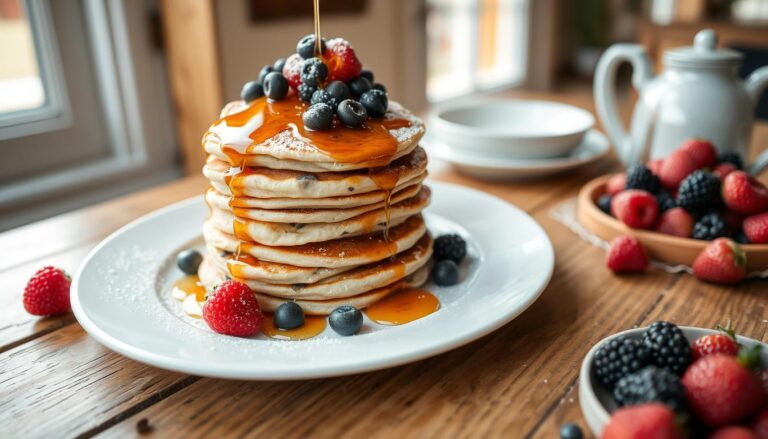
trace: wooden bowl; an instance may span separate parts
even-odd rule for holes
[[[691,266],[700,252],[708,245],[708,241],[677,237],[646,230],[632,229],[617,219],[601,211],[598,207],[596,202],[598,198],[606,192],[606,184],[611,175],[605,175],[597,178],[587,183],[581,190],[578,196],[577,211],[577,218],[581,224],[603,240],[609,241],[617,236],[630,234],[635,236],[640,240],[649,256],[656,260],[674,264],[680,264]],[[748,271],[762,271],[768,269],[768,244],[747,244],[741,246],[747,257]]]

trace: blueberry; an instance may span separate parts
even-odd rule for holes
[[[380,90],[374,89],[366,92],[361,95],[359,101],[364,106],[371,117],[382,117],[386,113],[388,105],[388,99],[385,93]]]
[[[352,306],[346,305],[336,307],[328,317],[329,324],[334,331],[343,336],[350,336],[358,333],[362,326],[363,322],[363,316],[360,310]]]
[[[197,274],[198,268],[201,263],[203,259],[202,255],[197,251],[193,249],[182,250],[177,256],[176,261],[178,268],[186,274],[190,275]]]
[[[328,72],[327,67],[320,58],[313,57],[303,61],[300,73],[301,81],[306,84],[316,85],[323,82],[327,78]]]
[[[354,97],[360,97],[364,93],[368,91],[372,88],[371,82],[367,79],[361,76],[357,76],[359,77],[354,78],[348,82],[349,89]]]
[[[254,100],[263,96],[264,96],[264,90],[262,84],[256,81],[250,81],[243,85],[240,96],[247,104]]]
[[[607,214],[611,215],[611,203],[612,197],[608,194],[602,194],[598,199],[597,204],[600,210]]]
[[[284,66],[286,62],[286,58],[280,58],[275,61],[273,65],[273,69],[274,71],[282,73]]]
[[[310,58],[315,56],[315,45],[316,43],[315,34],[308,34],[301,39],[297,44],[296,48],[296,52],[304,59]],[[324,53],[326,49],[326,42],[324,38],[321,41],[321,49]]]
[[[333,123],[333,109],[328,105],[324,103],[318,103],[310,106],[303,114],[302,119],[303,117],[304,126],[312,130],[326,130],[331,128]]]
[[[297,88],[297,92],[300,99],[304,102],[311,102],[312,97],[317,88],[315,85],[305,84],[300,84]]]
[[[366,109],[358,102],[351,99],[346,99],[340,103],[337,109],[337,115],[340,121],[345,125],[354,128],[362,126],[367,117]]]
[[[311,100],[311,104],[324,103],[330,106],[335,110],[338,105],[338,101],[325,89],[317,89],[313,94]]]
[[[278,329],[287,330],[298,328],[304,325],[304,313],[301,307],[296,302],[284,302],[275,309],[274,316],[274,324]]]
[[[273,66],[271,65],[266,65],[261,68],[259,75],[258,80],[259,83],[263,84],[264,80],[268,74],[274,72],[275,70]]]
[[[379,90],[385,93],[387,93],[387,89],[386,88],[383,84],[379,83],[374,83],[372,87],[374,89],[375,89]]]
[[[266,77],[263,84],[264,92],[269,99],[274,100],[281,100],[285,98],[288,92],[289,86],[288,82],[282,74],[277,72],[271,72]]]
[[[373,83],[374,81],[374,75],[372,71],[368,69],[362,69],[360,76],[366,78],[369,82]]]
[[[351,98],[351,93],[348,87],[344,82],[340,81],[332,81],[325,87],[325,91],[327,91],[336,100],[337,104],[343,101],[343,100]]]
[[[581,428],[577,424],[571,423],[567,423],[562,426],[560,430],[560,439],[583,439],[583,434]]]
[[[439,286],[451,286],[457,284],[459,281],[459,273],[457,264],[451,260],[443,260],[436,263],[436,264],[432,271],[432,277],[434,282]]]

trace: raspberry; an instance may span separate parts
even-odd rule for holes
[[[433,247],[435,259],[439,261],[444,260],[451,260],[456,263],[460,263],[466,255],[466,243],[464,239],[457,234],[450,234],[441,236],[435,239]]]
[[[680,185],[676,200],[678,206],[683,208],[692,213],[698,213],[717,206],[720,200],[720,181],[715,175],[705,171],[697,170],[684,179]]]
[[[663,185],[667,188],[673,191],[677,189],[683,180],[698,168],[687,152],[681,150],[677,150],[665,159],[660,170],[660,178]]]
[[[768,212],[760,214],[754,215],[746,218],[743,223],[743,231],[750,243],[763,244],[768,243]]]
[[[613,196],[625,189],[627,176],[626,173],[619,173],[611,176],[607,182],[606,187],[606,191],[609,195]]]
[[[620,379],[643,368],[647,365],[650,358],[649,352],[639,340],[631,339],[623,336],[612,339],[601,346],[595,354],[593,368],[596,376],[600,382],[608,388],[612,389],[616,382]]]
[[[643,338],[643,343],[649,350],[652,357],[652,363],[673,373],[679,375],[683,373],[691,362],[692,356],[689,344],[682,331],[675,325],[671,323],[663,321],[658,321],[651,324],[645,332]]]
[[[731,173],[738,170],[736,166],[731,163],[720,163],[714,168],[713,173],[722,181]]]
[[[625,235],[614,238],[610,243],[610,246],[606,256],[606,264],[609,269],[616,273],[638,272],[646,269],[649,263],[648,258],[640,242],[633,236]]]
[[[627,225],[633,228],[645,229],[649,229],[653,227],[658,217],[658,206],[655,197],[651,194],[645,191],[633,189],[629,189],[619,193],[612,198],[611,208],[612,214]]]
[[[246,284],[233,280],[229,280],[218,285],[206,301],[203,307],[203,318],[210,328],[217,333],[241,337],[251,337],[260,331],[263,319],[259,304],[253,292]]]
[[[327,49],[323,54],[323,58],[328,68],[328,81],[341,80],[339,81],[347,82],[361,74],[362,66],[349,42],[341,38],[335,38],[327,42]]]
[[[768,210],[768,189],[760,182],[743,171],[736,171],[727,175],[722,184],[723,188],[722,193],[723,200],[728,208],[737,213],[748,215],[759,213]]]
[[[46,266],[35,273],[26,285],[23,295],[23,304],[26,311],[32,315],[47,316],[65,314],[71,310],[70,299],[70,291],[71,279],[63,270],[50,266]]]
[[[302,57],[295,53],[288,57],[283,67],[282,73],[288,82],[290,87],[295,91],[296,91],[301,83],[301,70],[303,62]]]
[[[685,142],[681,145],[680,149],[686,152],[692,159],[698,169],[707,167],[711,168],[717,163],[717,153],[713,145],[709,141],[702,139],[692,139]]]
[[[694,225],[692,235],[694,239],[706,240],[710,241],[720,237],[725,237],[729,235],[728,229],[724,220],[718,212],[711,212],[702,216]]]
[[[690,214],[682,208],[676,207],[663,213],[660,218],[656,226],[655,230],[660,233],[687,238],[691,236],[693,227],[693,220]]]
[[[641,370],[628,375],[618,381],[614,389],[613,394],[615,400],[619,406],[632,405],[654,402],[662,403],[677,413],[685,413],[686,405],[686,397],[685,390],[678,376],[664,369],[653,366],[647,366]]]

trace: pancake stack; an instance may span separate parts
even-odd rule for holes
[[[230,103],[204,136],[203,145],[208,157],[202,173],[211,181],[205,198],[211,212],[202,229],[208,252],[199,270],[200,281],[209,289],[229,277],[244,282],[254,290],[263,310],[272,311],[284,301],[297,301],[306,314],[325,315],[340,305],[352,305],[360,309],[403,287],[421,285],[428,277],[433,243],[420,213],[430,202],[430,189],[422,183],[426,177],[427,156],[418,143],[424,132],[423,122],[395,102],[390,102],[385,117],[368,121],[362,129],[337,126],[324,132],[305,129],[300,118],[305,105],[292,95],[284,100],[275,102],[260,98],[247,104],[242,101]]]

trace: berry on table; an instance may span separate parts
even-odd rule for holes
[[[265,77],[263,85],[264,89],[264,94],[271,100],[281,100],[286,97],[289,89],[289,85],[283,74],[276,72],[271,72]]]
[[[275,309],[274,316],[274,324],[278,329],[285,330],[289,330],[304,326],[305,318],[303,310],[296,302],[284,302]]]
[[[708,140],[694,138],[683,143],[680,147],[680,149],[686,152],[692,159],[697,169],[706,168],[704,167],[711,168],[717,163],[717,152],[713,145]]]
[[[688,368],[682,379],[682,383],[686,390],[690,408],[703,423],[712,426],[723,426],[738,422],[757,412],[763,403],[764,395],[760,383],[750,370],[739,362],[738,358],[719,354],[704,357],[698,360]]]
[[[655,194],[660,213],[662,213],[670,209],[677,207],[675,200],[669,192],[662,190]]]
[[[344,305],[333,310],[328,318],[329,324],[334,331],[343,336],[349,336],[357,334],[361,328],[363,323],[363,316],[360,310],[352,306]]]
[[[678,150],[667,157],[662,164],[659,177],[664,187],[673,191],[676,190],[684,179],[698,169],[693,160],[686,151]]]
[[[371,82],[362,76],[357,76],[359,77],[354,78],[347,83],[350,91],[355,98],[359,98],[362,94],[368,91],[372,88]]]
[[[369,115],[373,117],[381,117],[385,115],[388,107],[388,99],[385,93],[380,90],[375,89],[371,89],[362,94],[359,99],[360,103],[365,107]]]
[[[649,260],[642,245],[636,237],[627,235],[614,238],[610,243],[606,258],[606,264],[609,269],[616,273],[622,273],[639,272],[645,270],[649,264]]]
[[[597,351],[594,358],[593,368],[595,375],[600,382],[609,389],[612,389],[615,384],[620,379],[645,367],[648,363],[650,359],[650,355],[647,349],[639,340],[633,339],[624,336],[620,336],[610,340],[602,345]]]
[[[718,205],[720,201],[720,190],[721,186],[720,181],[714,174],[701,170],[697,170],[686,177],[680,185],[676,200],[678,206],[683,208],[692,213],[702,212]]]
[[[330,81],[338,80],[346,82],[360,75],[362,70],[362,66],[349,42],[341,38],[335,38],[327,42],[327,51],[324,52],[324,58],[328,67],[329,72],[328,79]]]
[[[634,405],[653,402],[662,403],[677,413],[683,413],[686,408],[686,397],[685,390],[678,376],[664,369],[653,366],[647,366],[638,372],[632,373],[620,379],[616,384],[613,391],[613,397],[619,406]]]
[[[654,230],[660,233],[686,238],[691,237],[694,224],[692,216],[682,208],[676,207],[666,211],[661,215],[657,224]]]
[[[641,164],[637,164],[632,166],[627,170],[627,174],[625,186],[626,189],[638,189],[653,193],[657,193],[661,187],[661,183],[658,177],[651,172],[647,167]]]
[[[217,286],[208,298],[203,306],[203,318],[210,328],[217,333],[241,337],[249,337],[258,333],[262,325],[262,312],[253,291],[246,284],[233,280],[227,280]]]
[[[749,243],[764,244],[768,243],[768,212],[747,217],[743,222],[743,231]]]
[[[359,76],[366,78],[370,83],[374,83],[374,75],[372,71],[368,69],[363,68],[361,71]]]
[[[694,224],[693,228],[692,237],[695,239],[710,241],[720,237],[725,237],[729,235],[728,228],[722,216],[717,212],[710,212],[705,214]]]
[[[611,205],[611,211],[614,216],[630,227],[641,229],[649,229],[654,226],[658,217],[658,206],[655,197],[648,192],[642,190],[632,189],[628,189],[617,194],[613,197]]]
[[[301,101],[309,103],[311,100],[314,93],[317,89],[317,87],[313,85],[309,84],[301,83],[297,88],[297,93]]]
[[[300,39],[296,47],[296,52],[301,58],[306,59],[310,58],[316,55],[315,51],[316,47],[316,38],[315,34],[308,34]],[[321,53],[325,52],[327,48],[325,38],[321,38]]]
[[[442,260],[451,260],[458,264],[464,259],[467,253],[466,242],[459,234],[448,234],[446,235],[442,235],[435,239],[433,247],[435,259],[439,261]]]
[[[559,431],[560,439],[583,439],[583,433],[581,429],[577,424],[571,423],[567,423],[560,427]]]
[[[648,327],[643,336],[643,343],[649,351],[654,365],[667,370],[677,375],[682,375],[692,360],[691,351],[689,343],[682,331],[677,326],[672,323],[661,321],[656,321]]]
[[[264,66],[263,66],[259,73],[258,80],[258,82],[263,84],[264,80],[268,74],[274,72],[274,67],[271,65],[266,65]]]
[[[442,260],[437,262],[432,270],[432,278],[436,285],[441,286],[451,286],[457,284],[459,281],[459,272],[457,264],[451,260]]]
[[[357,128],[361,127],[364,123],[367,117],[367,113],[363,105],[356,101],[351,99],[346,99],[339,104],[337,110],[337,116],[342,123],[348,127]]]
[[[331,128],[333,124],[333,110],[329,105],[322,103],[318,103],[310,106],[302,115],[304,126],[312,130],[326,130]]]
[[[652,403],[621,408],[613,413],[601,436],[601,439],[682,439],[686,437],[675,422],[675,414],[663,404]]]
[[[618,173],[620,174],[615,174],[610,177],[606,184],[606,191],[609,195],[614,196],[625,189],[626,184],[627,174],[625,173]]]
[[[728,284],[740,282],[746,275],[746,256],[740,247],[737,243],[727,238],[718,238],[713,241],[698,255],[693,264],[693,270],[694,276],[701,280],[716,283]]]
[[[200,265],[204,257],[197,250],[191,249],[187,249],[178,253],[176,259],[176,264],[179,269],[186,274],[191,275],[197,274],[199,265]]]
[[[724,328],[718,325],[716,329],[720,332],[715,334],[711,334],[700,337],[693,342],[692,346],[692,354],[694,361],[706,356],[717,354],[722,354],[737,357],[740,348],[733,330],[729,321],[728,325]]]
[[[257,81],[250,81],[245,83],[241,91],[240,98],[247,103],[264,96],[264,90],[262,84]]]
[[[327,67],[320,58],[313,57],[304,60],[301,67],[301,79],[302,83],[316,86],[324,82],[328,75],[328,71]]]
[[[600,210],[607,214],[611,215],[611,202],[612,198],[611,195],[607,194],[603,194],[598,198],[597,205],[598,206]]]
[[[63,270],[50,266],[46,266],[35,273],[26,284],[23,294],[23,306],[28,313],[39,316],[50,316],[64,314],[71,310],[70,299],[70,293],[71,279]]]
[[[297,90],[301,83],[301,68],[303,63],[302,59],[298,54],[294,53],[287,58],[282,71],[283,75],[286,79],[293,90]]]
[[[327,84],[324,90],[332,96],[336,100],[337,105],[344,100],[352,97],[351,93],[347,84],[341,81],[332,81]]]
[[[724,180],[722,184],[722,193],[723,201],[729,209],[737,213],[748,215],[759,213],[768,210],[768,188],[755,178],[750,176],[743,171],[736,171],[729,174]]]
[[[719,154],[718,158],[718,162],[722,164],[723,163],[729,163],[735,166],[739,170],[743,169],[743,161],[740,154],[736,152],[724,152]]]

